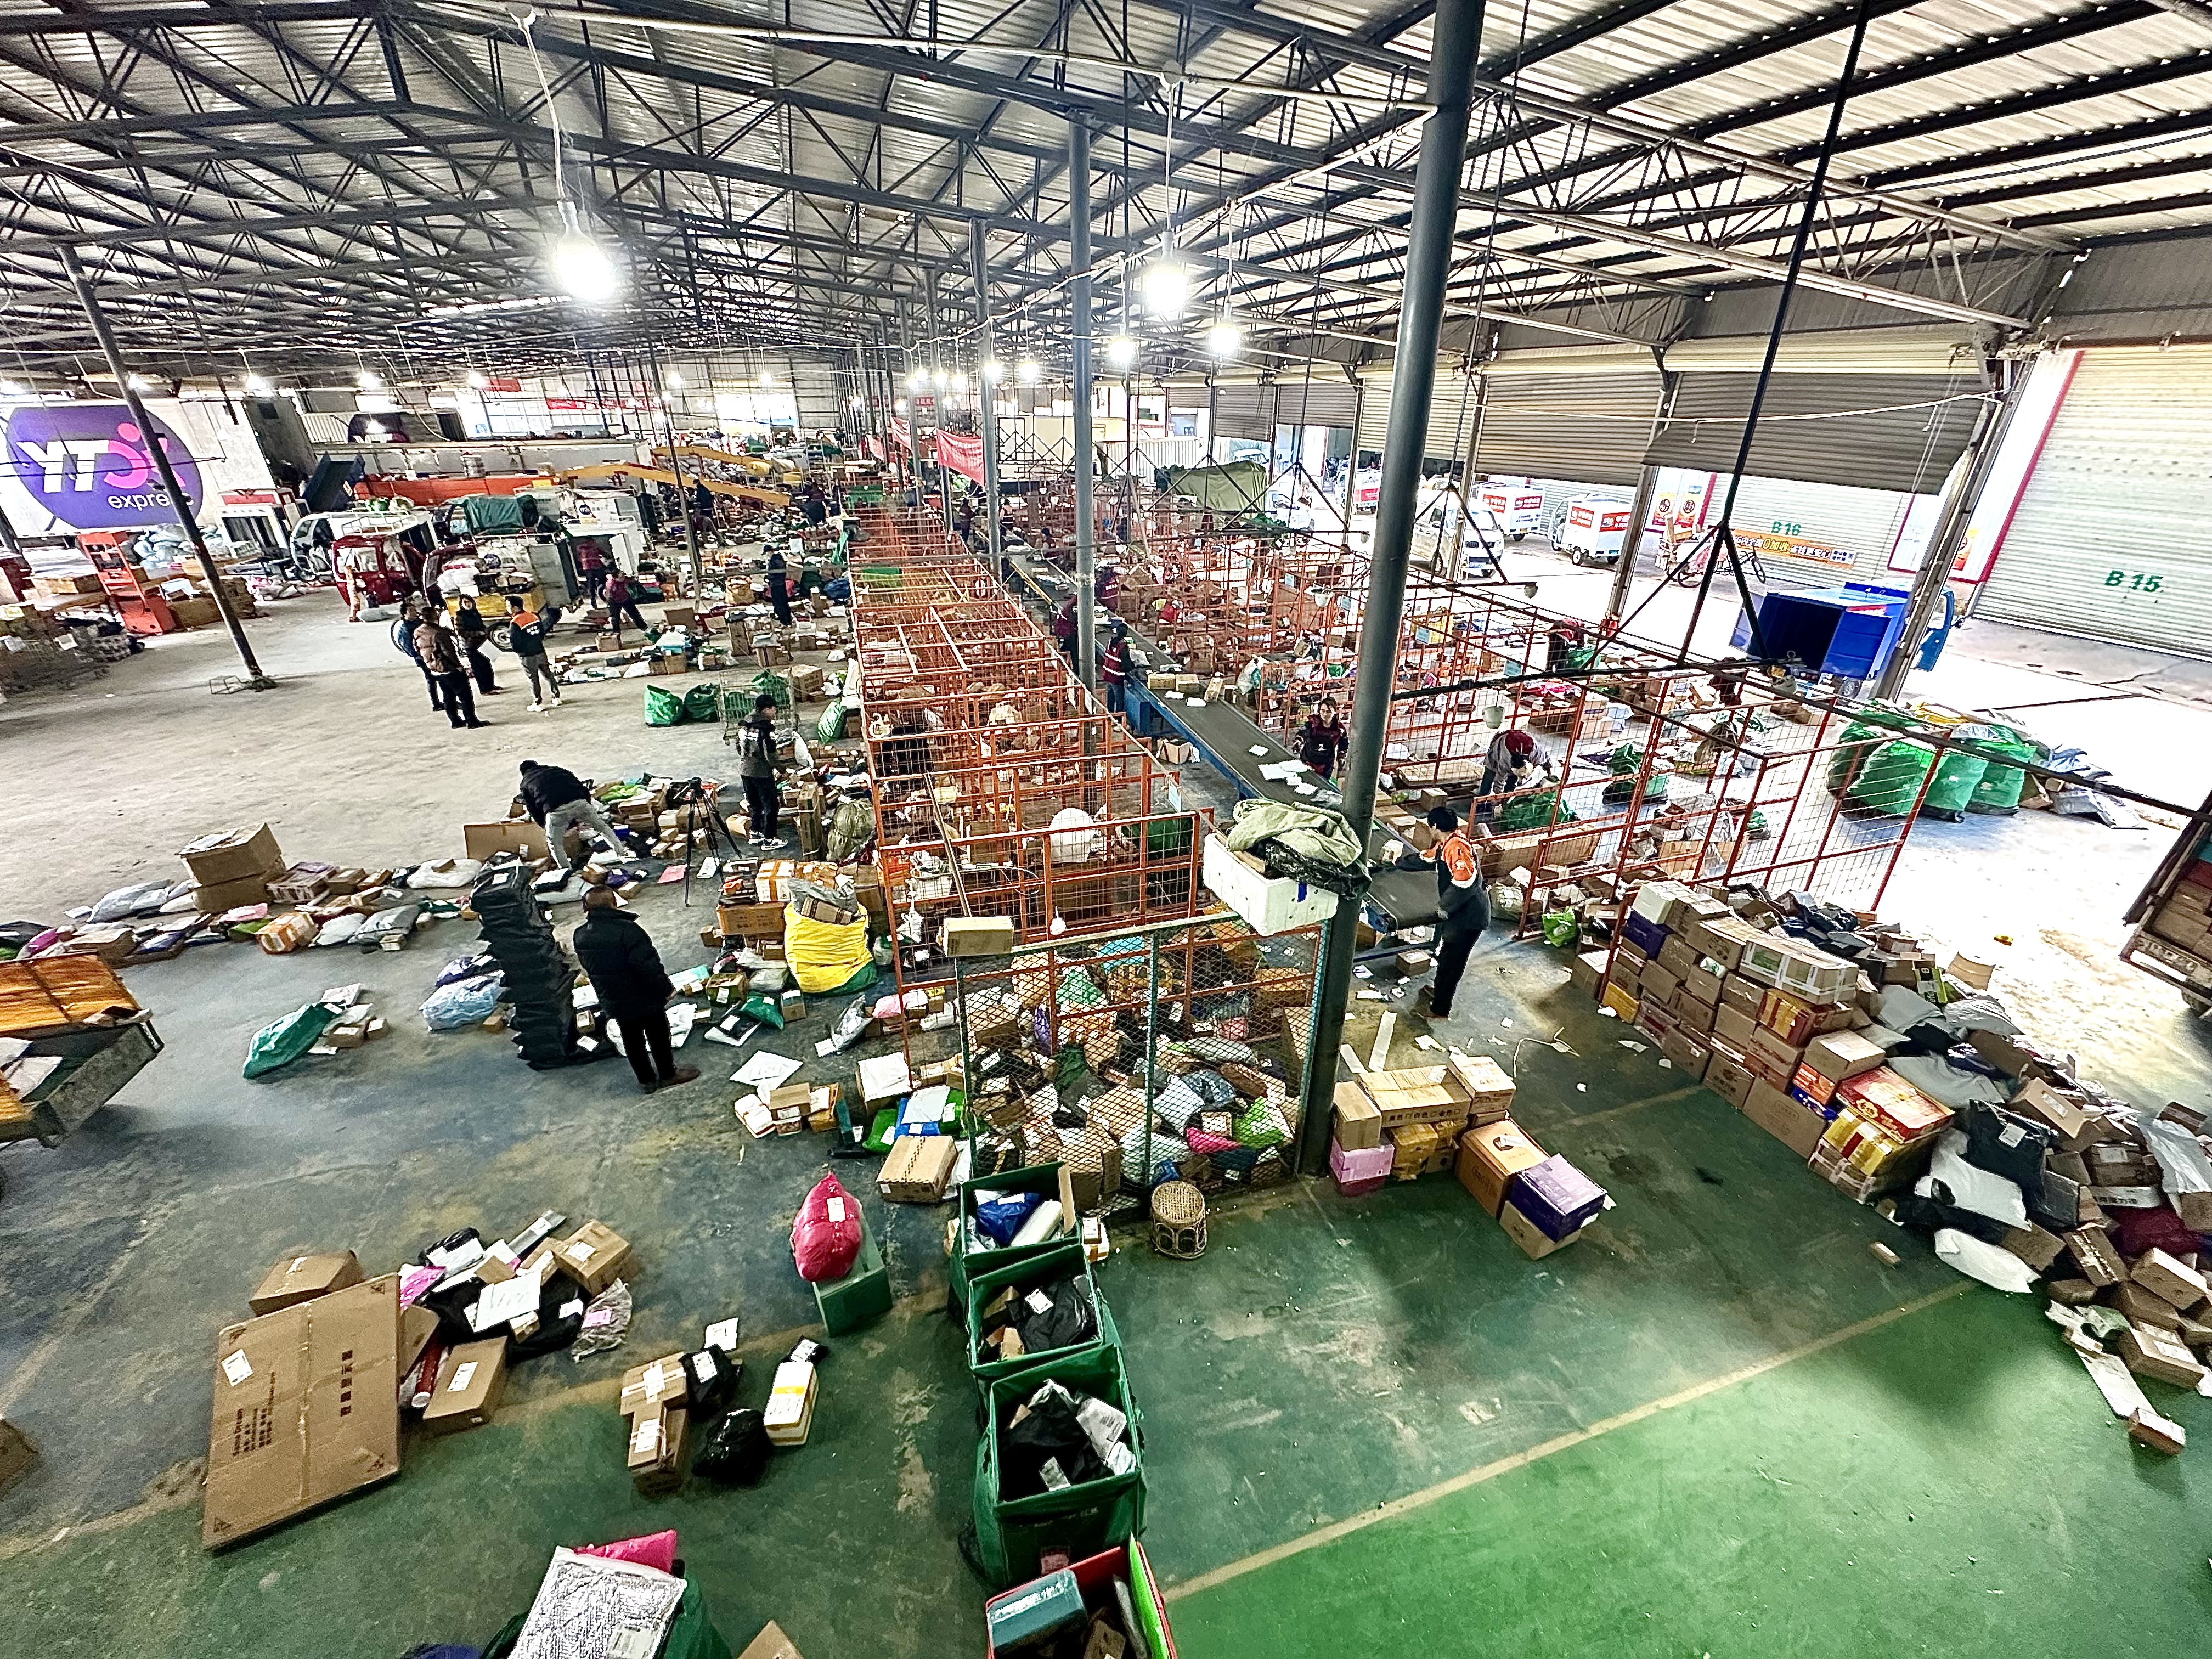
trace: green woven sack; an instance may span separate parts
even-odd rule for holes
[[[646,723],[650,726],[665,727],[683,723],[687,717],[684,700],[674,693],[662,687],[649,685],[644,690]]]

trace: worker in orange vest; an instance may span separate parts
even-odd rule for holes
[[[1489,904],[1482,880],[1480,855],[1472,840],[1462,830],[1458,815],[1449,806],[1437,806],[1427,814],[1427,823],[1441,837],[1433,850],[1439,892],[1435,976],[1417,999],[1414,1012],[1438,1020],[1449,1017],[1453,997],[1475,942],[1490,924]]]

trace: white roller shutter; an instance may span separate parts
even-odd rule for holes
[[[1364,372],[1362,376],[1362,396],[1358,421],[1358,442],[1359,449],[1381,453],[1385,441],[1393,383],[1390,371],[1386,368]]]
[[[2095,639],[2212,658],[2212,344],[2169,348],[2090,348],[2084,352],[2003,538],[1976,615]]]
[[[1759,534],[1798,539],[1850,556],[1848,562],[1778,556],[1760,548],[1760,562],[1780,586],[1826,586],[1851,580],[1904,586],[1911,578],[1888,570],[1887,562],[1913,496],[1899,492],[1747,476],[1738,493],[1732,520],[1740,538]],[[1716,495],[1708,520],[1717,518],[1726,478],[1714,483]]]

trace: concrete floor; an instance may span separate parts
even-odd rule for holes
[[[447,921],[398,955],[272,957],[224,945],[131,972],[169,1051],[63,1148],[9,1148],[0,1215],[0,1408],[45,1443],[46,1459],[0,1498],[0,1583],[12,1651],[313,1656],[486,1638],[528,1600],[550,1547],[673,1525],[724,1633],[739,1646],[772,1617],[811,1655],[980,1653],[981,1594],[955,1552],[974,1468],[974,1400],[943,1305],[942,1212],[863,1200],[888,1252],[898,1306],[883,1323],[834,1345],[811,1445],[776,1459],[760,1489],[638,1498],[620,1470],[619,1370],[733,1313],[744,1323],[748,1404],[814,1311],[787,1255],[790,1217],[823,1164],[812,1137],[755,1144],[731,1117],[732,1053],[691,1044],[702,1082],[641,1098],[619,1064],[532,1074],[490,1033],[426,1034],[412,1012],[470,931]],[[1644,1053],[1568,988],[1558,953],[1486,940],[1447,1036],[1517,1066],[1523,1123],[1601,1179],[1619,1201],[1589,1240],[1540,1263],[1526,1261],[1447,1176],[1352,1200],[1297,1182],[1217,1216],[1206,1260],[1168,1263],[1126,1234],[1103,1271],[1145,1417],[1151,1547],[1192,1655],[1378,1650],[1529,1655],[1913,1651],[2187,1651],[2206,1617],[2202,1479],[2135,1453],[2033,1307],[1958,1280],[1919,1244],[1814,1181],[1782,1146]],[[491,731],[451,734],[377,629],[348,628],[312,599],[255,627],[282,690],[204,703],[222,654],[188,635],[78,694],[0,708],[0,740],[28,801],[1,907],[43,914],[122,880],[207,827],[268,816],[295,857],[389,860],[459,851],[459,823],[501,810],[525,754],[599,772],[715,770],[718,732],[644,727],[635,684],[586,688],[542,720],[496,698]],[[220,1556],[197,1548],[213,1338],[270,1261],[304,1248],[353,1248],[380,1272],[459,1224],[512,1230],[546,1206],[605,1218],[638,1245],[637,1322],[623,1350],[522,1365],[491,1427],[410,1447],[398,1480]],[[1883,910],[1969,940],[2013,936],[1998,984],[2036,1024],[2138,1097],[2212,1105],[2207,1034],[2170,995],[2109,959],[2118,907],[2154,838],[2031,814],[1920,829]],[[250,1032],[331,982],[360,977],[394,1020],[386,1041],[248,1085],[237,1073]],[[678,896],[651,890],[641,909],[672,966],[703,955]],[[2160,1407],[2212,1437],[2212,1404],[2160,1390]],[[767,1042],[829,1077],[802,1030]],[[1905,1257],[1886,1270],[1865,1249],[1880,1238]],[[2033,1623],[1991,1613],[2001,1592]],[[1559,1031],[1571,1054],[1522,1040]]]

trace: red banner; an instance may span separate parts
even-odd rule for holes
[[[953,434],[940,430],[936,434],[937,458],[941,465],[981,483],[984,476],[982,441],[980,435]]]
[[[893,416],[890,422],[890,437],[891,443],[911,453],[914,445],[908,423],[903,417]]]
[[[890,458],[884,440],[877,434],[866,434],[864,438],[866,452],[878,461],[888,463]]]

